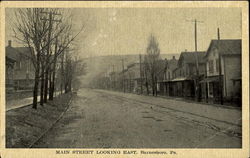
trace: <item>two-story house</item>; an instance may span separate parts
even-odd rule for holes
[[[216,101],[220,100],[221,92],[224,99],[228,100],[238,99],[239,103],[241,100],[241,78],[242,74],[241,69],[241,39],[229,40],[224,39],[222,40],[212,40],[210,44],[205,57],[206,63],[207,77],[203,80],[207,85],[207,93],[208,99],[211,99],[216,102]],[[221,70],[221,82],[220,79],[220,68]]]
[[[205,75],[205,63],[204,56],[207,54],[203,51],[199,52],[182,52],[178,61],[177,67],[173,72],[173,78],[171,81],[171,86],[173,90],[171,95],[176,96],[185,97],[189,98],[189,97],[193,98],[195,95],[196,84],[197,80],[198,80]],[[198,63],[198,70],[196,64],[196,63]]]
[[[11,42],[12,41],[8,41],[8,45],[5,49],[6,53],[6,57],[10,58],[14,60],[15,60],[13,77],[14,87],[17,90],[24,90],[31,89],[33,88],[34,78],[34,67],[32,62],[31,53],[30,51],[33,51],[33,48],[25,47],[12,47]]]

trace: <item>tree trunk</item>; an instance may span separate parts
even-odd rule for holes
[[[151,80],[152,93],[153,97],[155,94],[155,89],[154,80],[154,76],[155,75],[151,74],[151,78],[152,82]]]
[[[72,90],[72,80],[70,80],[68,86],[68,92],[71,92]]]
[[[45,83],[44,78],[44,66],[42,66],[41,73],[41,80],[40,93],[40,105],[43,106],[44,100],[44,81]]]
[[[64,86],[65,93],[68,93],[68,81],[65,81]]]
[[[46,68],[45,73],[44,87],[44,103],[47,103],[48,89],[49,74],[49,68]]]
[[[50,71],[49,74],[49,100],[53,100],[53,86],[52,75],[52,71]]]
[[[32,108],[37,109],[37,100],[38,92],[39,78],[39,69],[38,67],[35,73],[35,80],[33,92],[33,104]]]
[[[157,91],[157,78],[155,74],[155,93],[156,97],[158,92]]]
[[[52,75],[50,75],[50,82],[51,80],[50,85],[50,89],[49,100],[53,100],[55,88],[55,79],[56,69],[57,57],[56,52],[57,54],[57,42],[58,42],[56,38],[55,51],[54,56],[54,60],[52,70],[50,74],[52,73]]]
[[[38,98],[37,100],[38,94],[39,84],[40,76],[39,78],[40,72],[40,53],[41,52],[37,51],[37,55],[36,58],[37,60],[35,68],[35,80],[33,92],[33,104],[32,108],[37,109],[37,102]]]

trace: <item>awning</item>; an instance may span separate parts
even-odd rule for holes
[[[242,80],[241,77],[236,78],[238,77],[234,78],[233,78],[230,80],[237,81],[241,81]]]
[[[219,76],[213,76],[209,77],[204,79],[205,80],[200,81],[200,83],[211,82],[219,82]]]
[[[173,82],[184,81],[188,80],[192,80],[192,79],[184,77],[179,77],[181,78],[176,78],[170,81]]]

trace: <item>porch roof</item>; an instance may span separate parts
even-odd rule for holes
[[[201,81],[200,82],[200,83],[211,82],[219,82],[219,76],[213,76],[206,78]]]
[[[180,78],[176,78],[172,80],[170,81],[172,82],[182,81],[189,80],[193,80],[191,78],[185,77],[178,77]]]

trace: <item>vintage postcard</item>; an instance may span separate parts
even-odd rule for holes
[[[214,1],[176,1],[149,1],[145,2],[119,1],[53,1],[36,2],[28,1],[1,2],[1,10],[0,97],[0,111],[1,115],[0,130],[0,158],[108,158],[129,157],[148,158],[249,158],[249,46],[248,3],[244,1]]]

